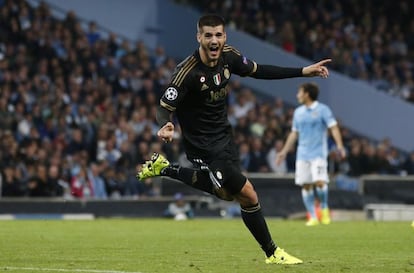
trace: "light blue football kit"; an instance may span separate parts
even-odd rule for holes
[[[328,136],[328,128],[335,126],[337,122],[328,106],[315,100],[309,107],[302,105],[297,108],[294,113],[292,131],[297,132],[298,133],[298,137],[297,160],[310,161],[318,158],[326,160],[328,155],[328,144],[327,140]]]
[[[294,113],[292,130],[298,134],[298,143],[296,160],[295,184],[300,185],[314,183],[318,181],[329,182],[328,171],[328,128],[335,126],[337,122],[328,106],[315,100],[309,107],[304,105],[297,107]],[[316,218],[314,206],[314,195],[313,190],[309,191],[302,189],[302,196],[306,207],[312,218]],[[328,195],[327,185],[321,188],[316,187],[316,192],[320,201],[321,208],[324,209],[328,207],[327,201]]]

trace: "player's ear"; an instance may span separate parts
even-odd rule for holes
[[[200,32],[196,32],[198,33],[196,35],[198,43],[202,42],[201,41],[201,36]]]

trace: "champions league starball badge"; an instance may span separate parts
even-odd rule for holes
[[[178,91],[173,87],[169,87],[165,92],[165,98],[170,101],[171,101],[175,100],[178,96]]]

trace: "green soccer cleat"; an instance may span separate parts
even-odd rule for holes
[[[267,258],[266,257],[265,263],[268,264],[279,264],[292,265],[299,264],[303,263],[303,261],[289,254],[282,249],[278,247],[275,251],[274,254]]]
[[[330,212],[328,208],[326,208],[322,210],[321,221],[322,224],[327,225],[331,223]]]
[[[315,226],[319,225],[319,223],[318,219],[312,218],[311,218],[304,224],[307,226]]]
[[[169,161],[162,155],[157,153],[154,153],[151,157],[151,161],[147,161],[142,165],[142,169],[138,172],[136,176],[138,180],[143,180],[151,177],[160,176],[162,170],[170,165]]]

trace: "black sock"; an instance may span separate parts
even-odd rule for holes
[[[170,177],[178,180],[190,186],[200,190],[208,193],[213,194],[212,183],[206,172],[200,171],[196,169],[176,166],[171,165],[165,168],[161,171],[161,175]]]
[[[172,164],[168,166],[161,170],[160,174],[163,176],[167,176],[172,178],[177,179],[178,173],[180,167]]]
[[[256,205],[251,207],[245,208],[241,208],[241,215],[244,222],[246,226],[259,244],[265,253],[268,258],[273,254],[277,247],[272,239],[265,220],[261,210],[260,204]]]

